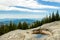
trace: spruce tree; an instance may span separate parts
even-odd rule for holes
[[[52,18],[50,13],[49,18],[49,22],[52,22]]]
[[[35,28],[39,26],[40,26],[40,24],[41,22],[37,20],[34,24]]]
[[[13,29],[13,23],[14,22],[10,21],[9,26],[9,31],[12,31]]]
[[[55,15],[53,11],[52,16],[52,22],[55,21]]]
[[[13,30],[16,30],[17,28],[17,24],[13,23],[12,26]]]
[[[9,28],[8,24],[5,24],[5,25],[7,32],[9,32]]]
[[[59,19],[59,12],[57,10],[56,15],[56,21],[60,20]]]
[[[17,29],[22,29],[22,23],[20,21],[17,26]]]
[[[0,35],[4,34],[4,25],[1,25],[0,30]]]
[[[24,21],[22,25],[22,29],[25,29],[23,30],[28,29],[28,24],[25,22]]]

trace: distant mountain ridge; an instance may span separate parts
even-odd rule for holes
[[[11,21],[14,23],[25,22],[29,23],[27,24],[35,22],[37,20],[31,19],[0,19],[0,24],[5,23],[3,24],[8,23]]]

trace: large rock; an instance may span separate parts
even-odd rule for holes
[[[60,40],[60,21],[56,21],[54,22],[45,24],[41,26],[41,29],[48,29],[52,34],[52,35],[47,37],[44,39],[42,40]]]
[[[0,39],[1,40],[28,40],[32,38],[32,33],[31,35],[30,31],[26,30],[15,30],[13,31],[12,31],[1,36]]]
[[[0,40],[60,40],[60,21],[56,21],[54,22],[45,24],[39,27],[33,29],[25,30],[15,30],[7,33],[1,36],[0,35]],[[39,29],[41,28],[43,33],[48,34],[50,35],[45,35],[41,34],[44,36],[42,36],[38,34],[32,34],[34,29],[36,32],[36,29]],[[46,29],[47,29],[47,30],[46,31]],[[38,30],[38,31],[39,31],[40,30]]]

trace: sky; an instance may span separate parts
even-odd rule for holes
[[[55,12],[56,14],[57,9],[60,13],[60,0],[0,0],[0,19],[11,18],[16,18],[21,19],[21,18],[34,19],[40,19],[45,17],[53,12]]]

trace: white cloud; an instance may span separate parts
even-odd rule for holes
[[[8,6],[0,5],[0,10],[9,10],[9,7]]]
[[[4,11],[8,10],[6,11],[13,10],[21,11],[30,12],[48,12],[44,10],[33,10],[22,8],[11,7],[3,6],[5,5],[0,5],[0,10],[6,10]]]
[[[0,19],[9,18],[18,18],[16,19],[24,18],[28,18],[32,19],[33,18],[37,19],[38,18],[42,18],[46,16],[41,15],[30,15],[32,14],[28,15],[24,15],[20,14],[22,15],[16,14],[0,14]],[[3,17],[2,18],[2,16],[3,16]]]
[[[42,10],[33,10],[22,8],[11,7],[9,10],[16,10],[20,11],[31,12],[46,12],[48,11]]]
[[[60,3],[60,0],[41,0],[44,1],[55,2],[56,2]]]
[[[35,0],[0,0],[0,10],[9,10],[7,11],[11,10],[15,10],[28,12],[48,12],[44,10],[32,10],[24,8],[17,8],[12,6],[20,6],[27,7],[33,9],[31,8],[38,9],[50,8],[53,9],[59,9],[60,7],[50,6],[41,4],[37,4],[39,3]],[[35,15],[37,14],[33,15],[24,15],[26,14],[22,15],[14,14],[15,15],[9,14],[0,14],[0,17],[1,19],[6,18],[41,18],[45,16],[41,15]],[[2,18],[2,16],[3,16],[3,17]]]
[[[58,8],[58,7],[45,5],[39,4],[38,3],[36,0],[1,0],[3,1],[0,0],[0,4],[2,5],[9,6],[22,6],[32,8]]]
[[[33,10],[24,8],[22,8],[10,7],[11,6],[21,6],[30,8],[34,8],[35,9],[35,8],[40,9],[46,8],[59,9],[60,7],[50,6],[46,5],[38,4],[36,0],[0,0],[0,10],[16,10],[20,11],[33,12],[48,12],[44,10]]]

